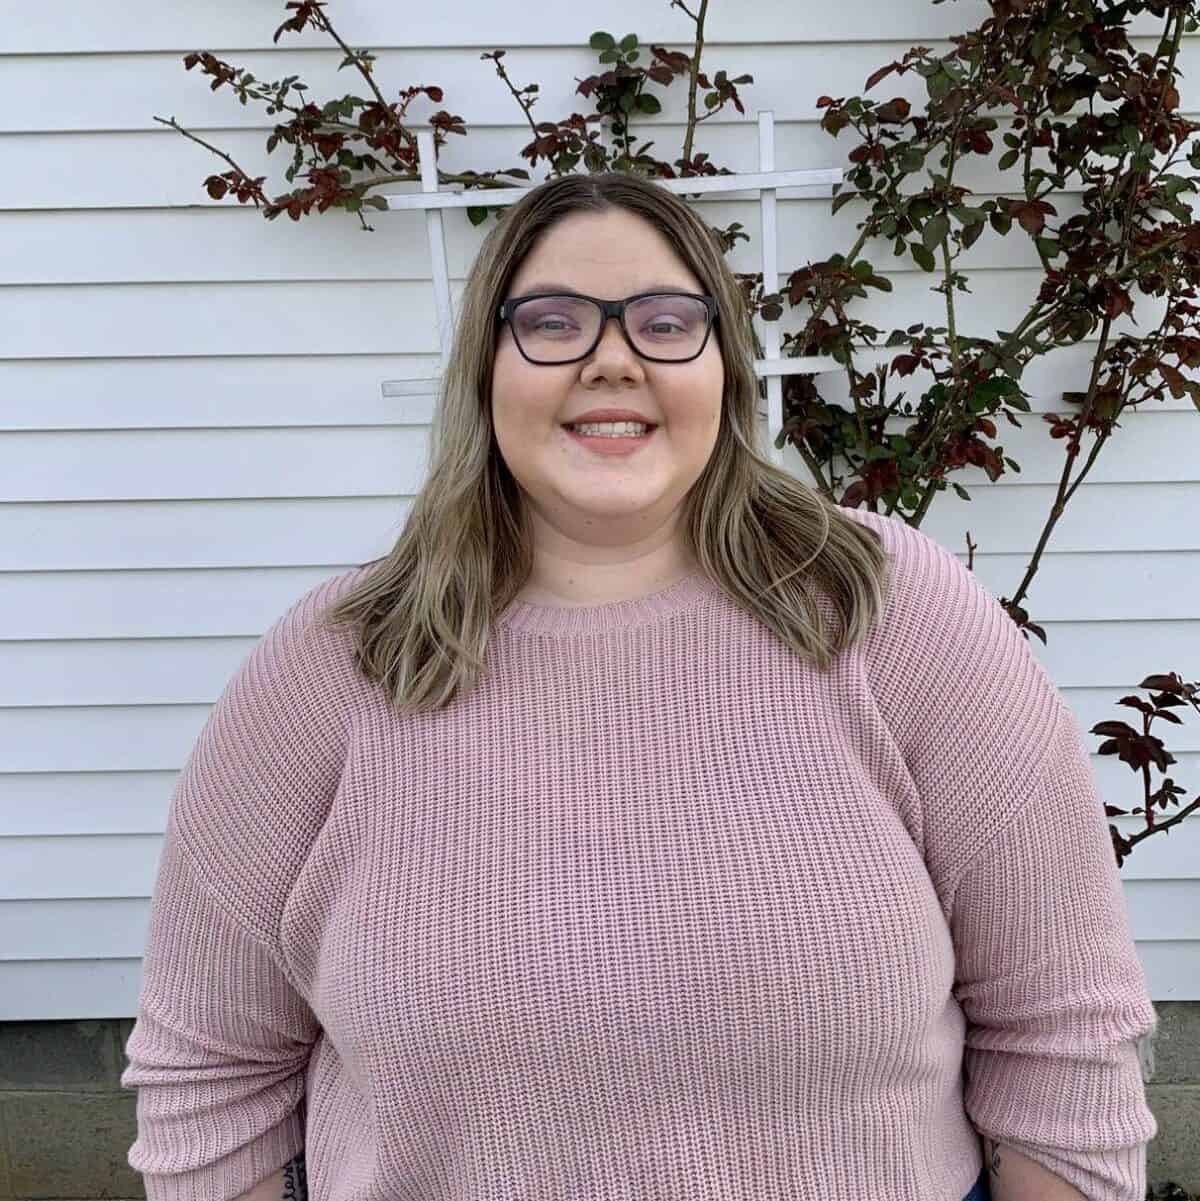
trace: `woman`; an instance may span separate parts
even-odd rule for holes
[[[124,1085],[138,1089],[138,1136],[128,1155],[151,1199],[645,1201],[1144,1201],[1146,1144],[1158,1129],[1145,1101],[1135,1042],[1156,1024],[1129,927],[1100,797],[1072,713],[1002,608],[955,556],[897,518],[837,508],[756,453],[752,349],[738,285],[706,224],[679,198],[640,177],[601,172],[535,186],[488,234],[470,275],[433,429],[430,470],[392,553],[312,588],[273,624],[225,687],[184,766],[169,809]]]

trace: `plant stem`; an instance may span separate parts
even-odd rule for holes
[[[224,160],[239,174],[249,182],[252,178],[228,154],[186,130],[177,123],[173,116],[169,121],[154,115],[154,120],[175,129],[186,137],[204,147]],[[259,206],[258,197],[252,193],[252,198],[257,209]]]
[[[514,98],[522,109],[535,140],[539,135],[531,114],[531,105],[526,105],[519,93],[514,87],[499,58],[494,60],[497,72],[508,87]],[[551,162],[552,171],[555,167]],[[556,170],[555,174],[562,174]]]
[[[704,29],[708,0],[701,0],[698,15],[692,14],[681,0],[675,0],[679,7],[696,22],[696,34],[689,75],[688,103],[687,107],[688,117],[682,156],[685,163],[690,163],[692,159],[695,129],[697,122],[696,105],[697,87],[701,56],[704,43]]]

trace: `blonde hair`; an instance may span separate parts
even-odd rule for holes
[[[754,345],[744,297],[716,235],[681,198],[641,176],[618,171],[551,177],[508,208],[486,236],[468,276],[447,367],[440,382],[431,433],[429,467],[404,528],[388,555],[361,565],[374,568],[324,612],[325,622],[352,626],[359,670],[385,688],[401,714],[441,708],[472,687],[480,675],[490,627],[531,576],[533,553],[521,492],[498,450],[491,421],[491,386],[499,307],[518,268],[538,236],[567,214],[621,208],[653,224],[718,304],[714,330],[725,366],[721,421],[712,456],[684,501],[683,525],[699,568],[739,606],[765,624],[797,653],[826,671],[837,654],[865,634],[882,610],[889,560],[876,531],[757,453],[755,431],[758,381],[753,368]],[[821,616],[831,605],[839,628],[830,634]]]

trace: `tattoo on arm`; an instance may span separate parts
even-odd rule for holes
[[[284,1167],[284,1188],[282,1201],[308,1201],[306,1162],[303,1152]]]
[[[984,1137],[984,1147],[987,1170],[992,1177],[998,1175],[1001,1164],[999,1142]]]

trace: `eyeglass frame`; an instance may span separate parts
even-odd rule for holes
[[[500,323],[508,323],[512,329],[513,341],[523,358],[532,365],[557,366],[578,362],[588,357],[594,352],[605,332],[609,318],[615,317],[630,349],[639,357],[648,361],[674,364],[691,362],[703,353],[720,313],[714,296],[680,290],[653,289],[618,300],[605,300],[576,292],[546,291],[508,299],[500,304],[497,315]],[[511,321],[512,312],[526,301],[560,296],[590,301],[601,309],[602,317],[595,339],[587,351],[571,359],[564,360],[542,361],[531,358],[522,347]],[[625,310],[628,303],[654,296],[681,296],[703,301],[706,311],[706,328],[699,350],[685,358],[662,358],[644,354],[634,343],[625,324]]]

